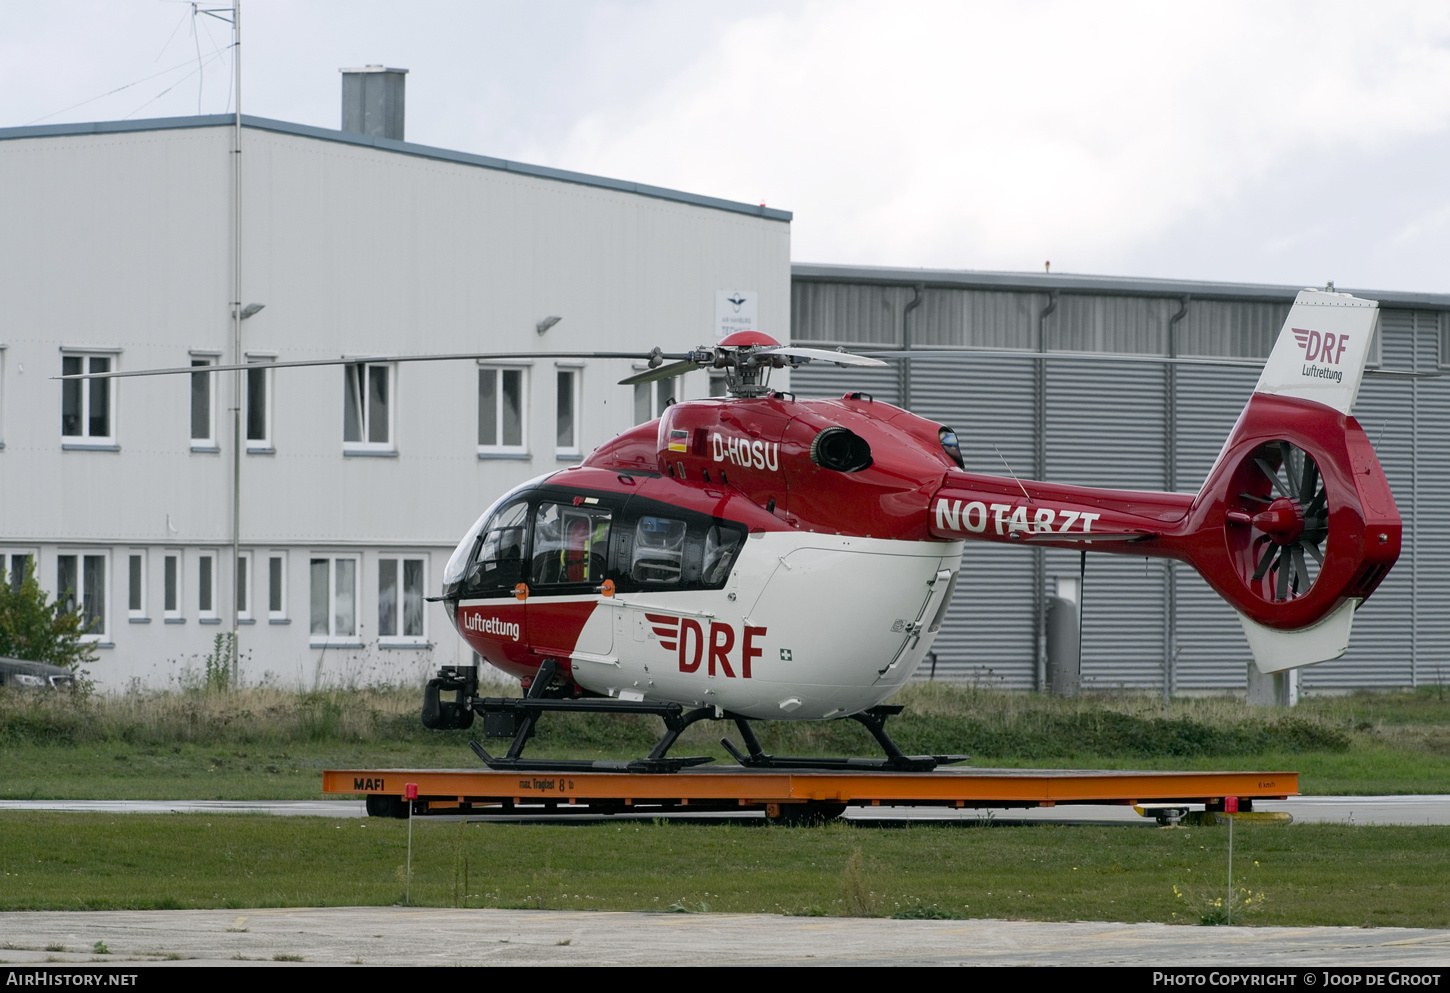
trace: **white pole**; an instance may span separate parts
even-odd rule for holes
[[[233,199],[233,364],[242,364],[241,322],[242,297],[241,288],[242,261],[241,204],[242,197],[241,182],[241,55],[240,0],[233,0],[234,47],[233,51],[235,100],[232,159]],[[236,685],[239,678],[239,599],[242,588],[240,551],[241,457],[241,416],[244,382],[243,372],[239,370],[233,374],[233,489],[232,526],[233,576],[231,658],[232,686]]]

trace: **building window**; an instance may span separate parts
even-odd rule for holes
[[[581,369],[556,369],[556,454],[565,457],[572,457],[580,454],[578,414],[580,407],[580,394]]]
[[[214,374],[210,372],[197,372],[190,375],[190,428],[191,448],[195,451],[217,451],[213,395]],[[193,352],[190,365],[194,368],[208,368],[216,362],[214,357]]]
[[[182,619],[181,603],[182,557],[180,550],[169,550],[164,554],[163,571],[163,606],[164,618],[167,623],[180,623]]]
[[[709,376],[709,397],[723,397],[727,395],[728,391],[728,386],[726,377],[723,372],[710,371]]]
[[[420,641],[424,638],[426,567],[426,560],[422,558],[396,557],[379,557],[378,602],[378,635],[380,639],[403,641]]]
[[[478,450],[480,455],[526,455],[526,427],[525,423],[526,401],[526,370],[519,368],[481,367],[478,371]]]
[[[81,612],[82,626],[87,640],[102,641],[107,633],[106,622],[106,555],[102,553],[60,554],[57,558],[57,597],[66,612]]]
[[[345,366],[344,448],[348,452],[390,452],[392,448],[393,379],[394,367],[384,364],[353,363]]]
[[[143,550],[132,550],[128,555],[128,618],[134,622],[147,620],[147,553]]]
[[[634,384],[634,411],[636,424],[641,424],[661,416],[669,402],[680,399],[679,390],[683,381],[678,377],[669,377],[652,382]]]
[[[271,452],[273,448],[271,431],[272,415],[272,370],[265,368],[246,369],[245,378],[246,400],[245,413],[246,447],[249,452]],[[248,363],[254,363],[274,360],[275,356],[249,356]]]
[[[219,621],[216,609],[216,555],[212,552],[202,552],[198,557],[198,597],[197,602],[199,623],[215,623]]]
[[[62,384],[62,437],[85,447],[96,446],[114,447],[114,393],[110,379],[92,379],[88,380],[65,380]],[[67,354],[62,356],[62,375],[66,376],[109,372],[113,370],[113,357],[104,355]]]
[[[7,570],[6,580],[9,584],[12,592],[19,592],[33,567],[34,557],[31,553],[11,553],[7,554],[0,554],[0,567]]]
[[[270,552],[268,558],[268,616],[270,622],[280,623],[287,621],[286,600],[286,552]]]
[[[338,556],[310,559],[310,629],[312,644],[319,645],[339,643],[358,644],[357,603],[358,558]]]
[[[249,622],[253,619],[251,609],[251,568],[252,556],[250,552],[240,552],[237,561],[237,573],[235,577],[236,587],[236,617],[239,622]]]

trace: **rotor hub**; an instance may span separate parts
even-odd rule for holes
[[[1301,503],[1286,497],[1280,497],[1272,502],[1268,508],[1253,517],[1252,522],[1255,527],[1266,535],[1275,545],[1286,546],[1296,543],[1305,531],[1305,513]]]

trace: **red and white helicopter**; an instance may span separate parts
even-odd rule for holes
[[[494,767],[523,766],[520,749],[541,709],[564,709],[633,709],[664,715],[670,732],[641,767],[678,768],[664,753],[686,723],[710,717],[736,720],[750,754],[726,744],[744,764],[803,763],[764,755],[746,721],[856,718],[873,731],[894,767],[927,768],[945,756],[902,756],[884,733],[881,703],[911,678],[937,636],[958,575],[966,540],[1168,557],[1189,563],[1239,613],[1258,667],[1266,673],[1337,658],[1346,650],[1354,610],[1374,591],[1400,553],[1402,524],[1384,474],[1351,409],[1360,386],[1378,314],[1376,303],[1332,291],[1301,291],[1246,407],[1198,495],[1098,489],[967,473],[952,429],[854,392],[838,400],[801,400],[768,388],[770,370],[812,359],[866,365],[876,359],[782,346],[764,334],[743,331],[623,383],[646,382],[703,366],[725,371],[728,396],[673,404],[659,419],[621,434],[574,467],[540,477],[500,497],[465,535],[445,569],[442,601],[460,635],[485,661],[522,681],[534,703],[475,700],[476,674],[449,668],[430,684],[423,719],[433,727],[467,726],[475,710],[521,718],[507,756],[480,754]]]
[[[615,768],[667,772],[708,760],[666,755],[685,727],[704,718],[733,720],[747,749],[723,742],[742,764],[927,769],[960,756],[904,756],[883,730],[886,717],[901,709],[881,704],[911,678],[937,636],[958,576],[965,541],[986,541],[1172,558],[1189,563],[1239,613],[1257,666],[1267,673],[1337,658],[1346,650],[1354,612],[1383,579],[1401,551],[1402,523],[1373,447],[1350,412],[1360,387],[1378,317],[1377,303],[1330,291],[1304,290],[1297,297],[1249,401],[1198,495],[1100,489],[968,473],[953,429],[855,392],[836,400],[801,400],[768,386],[772,370],[817,359],[844,365],[884,365],[877,358],[782,345],[748,330],[682,356],[586,353],[597,358],[649,358],[652,368],[622,383],[646,382],[705,367],[724,371],[727,396],[674,403],[660,418],[618,435],[576,466],[546,474],[498,497],[460,541],[445,570],[440,600],[461,637],[486,662],[523,682],[525,698],[480,698],[477,667],[445,666],[424,690],[423,722],[434,728],[467,728],[483,713],[485,734],[513,738],[504,756],[473,748],[492,768]],[[553,710],[649,713],[662,717],[668,730],[647,758],[627,763],[524,759],[521,752],[541,714]],[[888,755],[885,760],[778,758],[765,754],[748,721],[853,718],[869,729]],[[386,356],[377,362],[518,356]],[[275,367],[336,364],[323,360],[270,364]],[[186,368],[138,374],[196,373]]]

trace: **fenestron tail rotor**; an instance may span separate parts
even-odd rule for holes
[[[1310,591],[1324,562],[1324,545],[1328,536],[1329,506],[1323,478],[1313,457],[1288,441],[1280,440],[1260,445],[1244,462],[1238,475],[1242,488],[1229,502],[1226,516],[1232,544],[1246,544],[1249,555],[1240,559],[1246,583],[1264,601],[1281,602],[1303,596]]]

